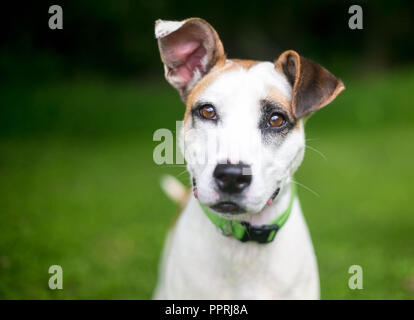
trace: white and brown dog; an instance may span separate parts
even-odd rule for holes
[[[304,118],[331,102],[344,88],[343,83],[324,68],[292,51],[283,52],[275,63],[244,60],[227,59],[221,41],[212,26],[200,18],[192,18],[182,21],[156,21],[155,32],[168,82],[178,90],[186,105],[184,121],[180,135],[180,143],[193,184],[193,191],[176,224],[169,234],[163,255],[159,282],[154,295],[155,299],[319,299],[319,280],[316,260],[310,236],[292,182],[292,177],[302,161],[305,149]],[[173,180],[166,180],[165,185],[169,194],[177,198],[183,192]],[[209,155],[209,161],[194,161],[200,154]]]

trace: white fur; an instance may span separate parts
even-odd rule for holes
[[[160,278],[154,297],[160,299],[319,299],[319,282],[316,261],[308,231],[298,201],[295,200],[291,216],[270,244],[243,243],[231,237],[223,236],[202,211],[197,200],[192,196],[168,238],[163,257]],[[276,71],[272,63],[263,62],[247,70],[241,68],[227,72],[220,76],[201,93],[199,100],[211,103],[215,106],[220,119],[217,124],[206,121],[197,121],[194,129],[190,120],[182,127],[180,144],[186,159],[191,177],[196,179],[199,200],[206,205],[213,205],[220,195],[214,185],[213,172],[217,162],[229,159],[233,162],[241,161],[251,165],[253,178],[250,186],[245,190],[242,198],[238,198],[239,203],[247,209],[247,213],[236,217],[257,225],[268,224],[287,208],[290,197],[290,187],[291,178],[303,159],[305,145],[304,130],[302,121],[284,137],[275,137],[271,143],[264,143],[258,124],[261,110],[260,101],[266,97],[269,87],[278,91],[286,100],[291,100],[292,89],[285,77]],[[282,189],[270,207],[265,205],[277,187]],[[208,161],[198,163],[190,156],[207,154]],[[208,137],[214,141],[211,145],[207,142]]]
[[[177,30],[186,22],[184,21],[165,21],[160,19],[156,21],[155,31],[155,35],[156,39],[164,37]]]

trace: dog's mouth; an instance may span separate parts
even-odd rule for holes
[[[213,210],[220,213],[233,215],[246,213],[247,209],[232,201],[221,201],[209,207]],[[280,188],[277,188],[271,196],[267,202],[266,205],[270,206],[275,198],[276,198],[280,191]],[[196,184],[196,181],[193,177],[193,190],[194,196],[197,200],[198,196],[198,192]]]
[[[245,213],[248,211],[247,210],[236,203],[231,201],[223,201],[211,206],[212,210],[222,213],[235,215],[233,214],[240,214]],[[280,188],[278,188],[272,195],[269,199],[265,205],[270,206],[275,198],[279,194]]]
[[[230,214],[233,215],[246,213],[248,210],[245,208],[234,202],[230,201],[221,201],[210,207],[212,209],[215,211],[226,214]],[[275,198],[276,198],[280,191],[280,188],[277,188],[266,203],[267,206],[270,206]]]
[[[224,201],[226,202],[220,202],[212,206],[211,205],[211,209],[221,213],[232,214],[237,214],[244,213],[247,211],[241,207],[237,204],[233,202],[229,201]]]

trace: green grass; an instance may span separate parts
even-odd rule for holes
[[[72,82],[21,87],[12,84],[1,89],[0,130],[0,298],[13,299],[83,299],[100,298],[143,299],[150,298],[157,278],[158,261],[166,233],[178,209],[161,192],[158,181],[161,174],[170,173],[187,182],[183,167],[156,166],[151,157],[156,142],[152,141],[153,130],[161,127],[174,128],[176,120],[181,119],[183,109],[175,92],[166,85],[134,83],[114,83],[79,80]],[[313,116],[307,124],[308,145],[322,153],[309,149],[295,179],[319,195],[299,187],[301,203],[310,228],[319,264],[322,299],[414,299],[414,205],[411,197],[414,186],[413,120],[414,80],[413,68],[362,79],[343,79],[348,89],[332,105]],[[63,267],[64,289],[53,291],[48,288],[48,267],[56,263]],[[348,268],[355,264],[362,266],[364,273],[364,290],[349,290],[348,285]]]

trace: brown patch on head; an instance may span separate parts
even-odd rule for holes
[[[267,88],[267,97],[282,107],[288,112],[291,117],[295,117],[294,116],[291,106],[291,103],[289,99],[284,95],[276,88],[272,86],[271,86]]]
[[[262,61],[249,60],[237,59],[230,59],[228,60],[220,60],[208,74],[203,77],[191,91],[187,97],[186,104],[186,109],[184,117],[184,122],[188,119],[191,109],[194,103],[212,82],[216,80],[220,76],[224,73],[239,69],[243,69],[248,70]]]
[[[247,70],[260,63],[260,61],[253,60],[237,59],[231,59],[231,61],[237,64],[243,68]]]
[[[230,72],[241,67],[235,64],[230,61],[225,61],[218,64],[205,76],[200,80],[190,93],[186,101],[186,109],[184,117],[184,121],[186,121],[190,115],[191,109],[195,102],[211,83],[215,81],[218,77],[227,72]]]

